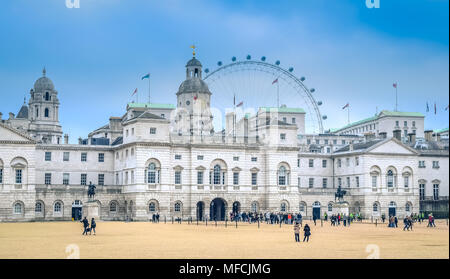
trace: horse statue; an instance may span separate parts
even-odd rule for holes
[[[96,186],[90,182],[88,189],[88,196],[89,200],[93,200],[95,196],[95,192]]]
[[[342,202],[343,198],[346,194],[347,192],[346,190],[342,190],[340,185],[339,185],[336,193],[335,194],[335,201],[336,203],[336,199],[340,202]]]

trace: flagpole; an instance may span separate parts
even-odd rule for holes
[[[398,90],[397,92],[398,88],[398,83],[396,83],[396,88],[395,86],[396,94],[396,104],[395,111],[398,111]]]
[[[150,92],[150,75],[148,79],[149,80],[148,87],[148,99],[149,105],[151,103],[151,99],[150,95],[151,97]]]
[[[279,82],[277,79],[277,108],[281,107],[279,105]]]
[[[349,113],[350,106],[347,107],[348,113],[348,124],[350,124],[350,120]]]

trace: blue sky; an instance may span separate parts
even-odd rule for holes
[[[399,110],[421,112],[426,114],[426,129],[437,129],[449,126],[449,115],[445,108],[449,102],[449,5],[447,0],[380,0],[380,9],[367,9],[364,0],[221,1],[191,0],[140,1],[136,0],[80,0],[80,9],[67,9],[64,0],[2,0],[0,12],[0,110],[6,118],[9,111],[17,113],[44,66],[59,92],[61,125],[74,144],[79,136],[86,137],[88,132],[107,123],[109,116],[121,116],[125,111],[126,103],[132,100],[130,95],[136,86],[140,92],[147,92],[147,83],[139,78],[148,71],[152,74],[152,101],[175,104],[175,93],[185,76],[184,65],[191,56],[190,44],[195,43],[198,48],[198,57],[205,67],[213,68],[217,61],[227,61],[233,56],[243,59],[248,54],[257,57],[265,56],[272,61],[281,60],[283,66],[295,67],[295,74],[307,76],[307,85],[316,88],[316,97],[324,102],[321,112],[329,116],[324,128],[340,127],[347,123],[347,114],[340,108],[349,101],[351,107],[350,116],[352,121],[371,116],[378,110],[394,108],[395,97],[392,82],[399,81]],[[426,113],[426,102],[432,107],[436,101],[438,112]]]

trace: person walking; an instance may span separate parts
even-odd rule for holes
[[[84,219],[79,222],[83,223],[84,230],[82,234],[83,235],[87,235],[88,230],[89,226],[89,223],[86,217],[84,217]]]
[[[96,225],[96,223],[93,217],[91,220],[91,225],[90,236],[92,233],[92,231],[94,231],[94,235],[96,235],[96,230],[95,232]]]
[[[304,229],[304,237],[303,241],[304,243],[306,239],[307,242],[309,242],[309,238],[311,234],[311,230],[308,224],[305,224],[303,231]]]
[[[295,241],[298,242],[300,242],[300,227],[298,222],[296,222],[294,226]]]

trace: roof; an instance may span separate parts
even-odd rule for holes
[[[404,117],[423,117],[425,116],[421,113],[417,112],[404,112],[394,111],[382,110],[380,113],[374,116],[370,117],[351,123],[340,128],[336,128],[330,129],[330,132],[335,132],[349,128],[355,126],[373,121],[385,116]]]
[[[123,143],[123,138],[124,137],[120,136],[114,140],[111,145],[114,146],[114,145],[118,145]]]
[[[354,143],[353,145],[353,149],[354,151],[359,150],[364,150],[383,141],[384,140],[377,139],[379,140],[374,140],[366,142],[358,143]],[[335,153],[345,152],[350,151],[350,145],[347,145],[335,151]]]
[[[188,61],[186,67],[194,66],[198,66],[200,67],[202,66],[201,62],[194,57],[192,59]]]
[[[277,111],[280,113],[305,113],[305,110],[301,108],[297,108],[279,107],[281,108],[273,107],[260,107],[259,109],[267,112],[268,111],[272,111],[276,112]]]
[[[28,115],[29,109],[28,111],[28,106],[24,105],[23,105],[18,113],[17,117],[16,118],[24,119],[28,119]]]
[[[445,128],[443,129],[435,130],[432,132],[437,133],[442,133],[449,132],[449,128]]]
[[[171,104],[166,104],[148,103],[128,103],[127,108],[142,108],[161,109],[175,109],[175,106]]]

